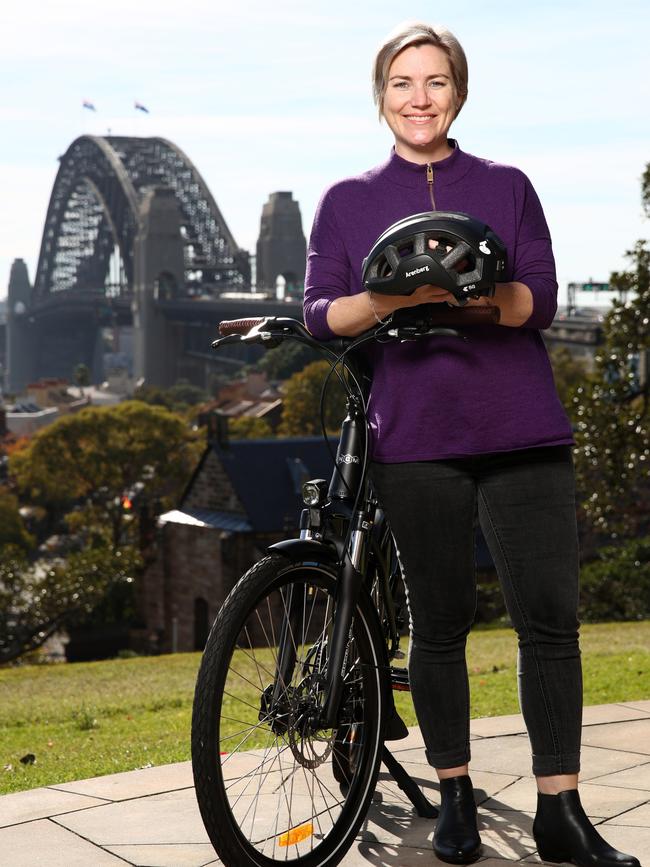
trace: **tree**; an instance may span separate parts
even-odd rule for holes
[[[555,346],[550,348],[549,355],[553,369],[554,378],[557,391],[561,401],[567,412],[571,413],[573,409],[572,404],[572,398],[576,388],[584,383],[588,376],[585,362],[577,358],[564,346]]]
[[[76,625],[114,594],[127,601],[131,598],[132,582],[140,567],[154,516],[166,498],[176,495],[197,461],[200,448],[183,419],[161,407],[132,401],[109,407],[89,407],[76,414],[65,416],[38,432],[26,447],[12,454],[9,467],[17,486],[32,502],[46,507],[68,531],[59,535],[57,550],[30,563],[15,550],[0,557],[0,660],[7,661],[38,646],[62,625]]]
[[[321,433],[321,422],[320,405],[323,383],[330,370],[330,365],[326,360],[311,362],[300,372],[294,374],[286,383],[282,417],[278,431],[281,435],[294,436],[315,435]],[[335,373],[330,378],[325,397],[325,426],[327,431],[337,431],[346,413],[345,392]]]
[[[650,250],[646,241],[641,240],[625,255],[630,265],[628,270],[611,273],[610,284],[625,300],[614,301],[603,327],[604,345],[596,357],[596,369],[592,379],[576,389],[573,399],[573,416],[576,422],[576,467],[578,484],[585,496],[583,507],[599,534],[613,539],[634,537],[650,533],[650,389],[648,360],[650,353]],[[642,179],[642,201],[646,215],[650,217],[650,163]]]
[[[34,547],[35,541],[26,528],[19,510],[19,504],[17,498],[6,489],[0,487],[0,550],[8,546],[13,546],[17,549],[27,552]]]
[[[232,418],[228,420],[229,435],[234,439],[258,439],[271,437],[274,435],[271,426],[264,418],[244,417]]]
[[[316,350],[303,344],[287,340],[265,353],[257,363],[256,367],[265,372],[269,380],[285,380],[303,369],[310,363],[321,358],[320,353]]]
[[[105,547],[92,547],[73,553],[64,560],[58,560],[50,564],[39,562],[30,564],[22,553],[16,548],[5,550],[0,557],[0,664],[12,661],[42,645],[50,636],[64,625],[68,626],[91,611],[104,597],[108,589],[121,583],[130,584],[139,565],[139,555],[131,548],[112,551]]]
[[[171,411],[180,412],[207,400],[208,396],[204,390],[191,384],[186,380],[179,380],[175,385],[165,389],[157,386],[141,386],[135,391],[134,398],[145,403],[152,405],[163,406]]]
[[[165,409],[130,400],[116,406],[86,408],[76,414],[64,416],[37,433],[25,448],[10,457],[10,471],[19,489],[33,502],[44,506],[53,514],[60,515],[74,506],[81,511],[84,519],[109,530],[112,548],[118,547],[127,524],[124,503],[136,494],[150,502],[176,494],[188,478],[198,456],[198,447],[183,419]]]

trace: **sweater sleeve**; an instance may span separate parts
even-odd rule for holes
[[[533,309],[529,319],[521,326],[526,328],[543,329],[550,327],[557,309],[557,292],[558,288],[550,234],[540,201],[530,181],[525,175],[520,174],[521,181],[515,192],[518,220],[512,280],[526,285],[531,291],[533,298]]]
[[[336,299],[350,294],[350,278],[351,266],[336,219],[332,189],[324,193],[316,210],[308,248],[303,311],[306,326],[315,337],[322,340],[332,339],[337,336],[327,325],[327,312],[332,302]]]

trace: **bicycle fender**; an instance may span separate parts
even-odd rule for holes
[[[267,550],[270,553],[276,552],[286,557],[292,562],[309,561],[324,561],[327,563],[337,563],[339,558],[336,549],[331,546],[315,540],[303,539],[290,539],[288,540],[283,540],[268,547]]]

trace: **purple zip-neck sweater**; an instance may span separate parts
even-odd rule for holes
[[[450,458],[573,442],[570,425],[556,392],[551,367],[539,329],[549,328],[556,310],[557,285],[550,236],[540,202],[528,178],[520,170],[466,154],[455,144],[452,155],[433,164],[435,209],[466,212],[488,224],[506,244],[508,256],[507,280],[527,284],[533,295],[533,313],[521,328],[491,325],[464,328],[468,339],[437,337],[399,344],[373,345],[373,380],[369,406],[373,460],[386,463]],[[362,261],[379,235],[399,218],[433,209],[425,165],[410,163],[393,152],[387,162],[361,175],[338,182],[325,191],[316,212],[309,246],[304,305],[305,324],[318,339],[334,337],[327,324],[327,309],[335,298],[364,291],[361,280]]]

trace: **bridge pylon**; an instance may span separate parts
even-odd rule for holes
[[[173,385],[176,378],[177,360],[182,351],[182,332],[163,314],[165,302],[174,302],[184,291],[184,248],[181,230],[182,217],[174,190],[168,187],[158,186],[147,189],[139,203],[138,230],[134,244],[134,296],[133,305],[134,327],[134,378],[142,384],[166,387]]]
[[[33,377],[34,355],[32,349],[34,324],[29,315],[31,305],[32,289],[26,264],[23,259],[18,258],[12,263],[8,289],[7,312],[7,367],[5,387],[10,394],[18,394],[24,390]]]

